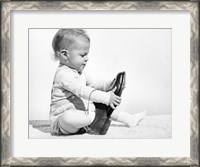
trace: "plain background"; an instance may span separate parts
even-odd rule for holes
[[[171,114],[171,29],[86,29],[87,32],[91,39],[91,44],[88,63],[84,71],[86,72],[95,78],[112,79],[116,76],[119,71],[126,71],[126,88],[122,95],[123,100],[121,104],[118,108],[131,113],[139,112],[145,109],[149,115],[154,114]],[[29,120],[39,120],[48,119],[50,105],[51,89],[53,79],[58,63],[53,60],[53,52],[51,44],[54,36],[58,29],[29,29]]]

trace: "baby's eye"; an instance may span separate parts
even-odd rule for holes
[[[80,54],[81,57],[84,57],[88,54]]]

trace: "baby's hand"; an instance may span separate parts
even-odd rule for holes
[[[114,87],[110,92],[110,99],[109,104],[113,109],[117,109],[115,108],[120,105],[121,101],[122,98],[114,94],[114,93],[117,88],[118,87]]]

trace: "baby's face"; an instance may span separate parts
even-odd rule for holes
[[[82,72],[87,63],[88,60],[88,56],[90,45],[91,44],[87,41],[83,39],[79,38],[72,44],[72,45],[68,51],[68,61],[67,65],[72,68],[79,72]]]

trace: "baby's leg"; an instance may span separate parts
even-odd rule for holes
[[[67,110],[61,114],[59,118],[59,123],[58,121],[61,131],[63,130],[66,134],[66,132],[72,133],[74,133],[78,132],[79,129],[88,125],[92,123],[93,120],[91,115],[87,115],[86,116],[85,111],[73,109],[68,109],[70,110]]]
[[[134,127],[138,125],[144,118],[146,115],[146,111],[141,112],[137,113],[135,113],[131,114],[120,110],[114,110],[111,116],[112,119],[119,122],[123,123],[130,127]]]

